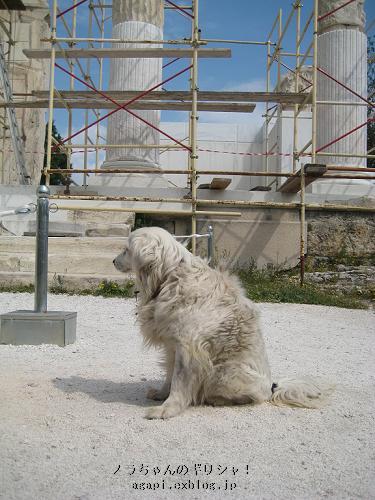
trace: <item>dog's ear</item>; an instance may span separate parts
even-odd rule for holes
[[[161,248],[157,240],[153,238],[146,237],[145,235],[141,235],[136,237],[131,240],[131,249],[132,255],[136,268],[139,270],[151,269],[160,261],[161,253]]]

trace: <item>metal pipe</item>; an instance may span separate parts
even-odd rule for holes
[[[296,64],[295,79],[295,92],[298,93],[299,79],[299,69],[298,71],[300,56],[300,48],[298,44],[299,39],[300,35],[301,13],[301,4],[299,1],[296,5],[297,12],[296,15],[296,49],[295,60]],[[294,104],[293,121],[293,172],[296,172],[297,168],[298,154],[298,104]]]
[[[236,200],[214,200],[200,199],[196,201],[201,206],[220,205],[257,209],[261,208],[280,209],[299,209],[301,204],[298,202],[276,202],[258,201]],[[191,199],[154,198],[138,197],[114,196],[84,195],[75,196],[73,195],[52,195],[49,199],[71,199],[84,201],[89,200],[141,202],[176,203],[191,203]],[[306,204],[306,210],[350,211],[358,212],[375,213],[375,207],[363,207],[347,205],[327,204]],[[133,207],[127,211],[141,211],[145,209],[136,209]],[[178,212],[172,210],[167,213],[173,214]],[[190,215],[193,212],[187,211],[181,211]],[[84,210],[85,206],[80,206],[78,210]],[[196,211],[197,215],[202,215],[202,211]],[[212,214],[208,210],[205,215]],[[155,213],[160,211],[156,210]]]
[[[45,185],[39,185],[37,191],[37,213],[36,236],[35,276],[35,287],[34,310],[36,312],[46,312],[47,310],[48,273],[48,238],[49,216],[49,188]]]
[[[268,150],[269,144],[269,123],[270,121],[268,113],[269,109],[268,107],[268,103],[265,103],[265,149],[268,154]],[[268,65],[268,63],[270,56],[271,51],[270,47],[270,43],[269,41],[267,45],[266,66],[266,92],[268,93],[270,90],[270,69]],[[265,158],[265,171],[268,172],[269,168],[269,159],[268,155]]]
[[[278,18],[279,14],[278,14],[275,19],[270,32],[268,35],[267,40],[270,40],[273,34],[273,33],[278,21]]]
[[[264,42],[252,41],[231,40],[225,39],[208,39],[202,38],[204,39],[200,39],[200,42],[211,43],[223,43],[234,44],[255,45],[269,45],[276,46],[276,43],[273,43],[269,41]]]
[[[304,38],[304,37],[306,34],[312,19],[313,19],[314,13],[314,11],[312,11],[303,29],[298,42],[298,47],[300,48],[302,41]]]
[[[54,90],[55,68],[55,43],[52,43],[51,50],[50,70],[49,79],[49,102],[48,117],[47,140],[47,145],[46,164],[43,172],[46,178],[46,183],[50,182],[49,181],[49,175],[46,171],[51,169],[52,138],[53,113],[54,99]],[[52,36],[56,36],[57,9],[57,0],[53,0],[52,13],[52,19],[51,32]]]
[[[315,42],[311,42],[311,43],[305,52],[305,53],[300,62],[299,68],[297,69],[301,69],[303,66],[307,58],[311,56],[310,52],[313,47],[313,43]],[[313,55],[312,56],[313,58]]]
[[[103,57],[98,60],[99,64],[99,90],[102,90],[103,86]],[[105,12],[103,8],[101,10],[101,26],[100,33],[101,37],[104,37],[105,29],[105,20],[104,22]],[[100,140],[100,127],[99,123],[97,123],[96,128],[96,145],[98,145]],[[97,147],[95,150],[95,165],[99,165],[99,150]],[[99,109],[98,113],[98,117],[99,119],[101,115],[101,111]],[[104,48],[104,44],[103,41],[100,45],[101,48]]]
[[[272,65],[273,61],[277,58],[281,48],[281,42],[283,39],[290,23],[293,18],[294,14],[295,5],[293,3],[293,8],[290,13],[285,24],[284,29],[279,30],[281,26],[282,28],[282,11],[280,8],[279,13],[279,26],[278,41],[275,47],[275,49],[271,57],[271,62],[270,60],[269,64]]]
[[[95,12],[92,6],[92,0],[90,0],[89,7],[88,31],[90,38],[92,35],[93,25],[93,13]],[[84,119],[85,127],[84,138],[85,144],[89,142],[88,128],[89,120],[89,111],[88,108],[85,112],[85,121]],[[84,169],[87,170],[88,166],[88,152],[86,148],[84,151]],[[88,58],[86,61],[86,75],[90,75],[91,65],[91,59]],[[87,175],[85,172],[83,175],[83,186],[87,188]],[[93,43],[88,42],[88,48],[93,47]],[[69,138],[72,134],[71,130],[68,134]],[[99,125],[97,123],[97,128]]]
[[[86,2],[88,0],[81,0],[80,2],[76,3],[72,6],[59,13],[60,14],[56,17],[61,17],[65,15],[67,13],[74,9],[75,9],[80,5]],[[52,35],[53,37],[53,33],[52,31]]]
[[[198,59],[199,37],[200,36],[198,18],[198,0],[193,0],[192,43],[193,54],[192,61],[191,81],[192,103],[192,107],[190,115],[191,125],[190,130],[191,134],[190,139],[190,158],[191,180],[191,194],[192,218],[191,231],[193,235],[196,234],[197,230],[196,215],[195,213],[197,209],[197,175],[196,168],[198,156],[197,151],[197,136],[198,106]],[[192,241],[192,252],[194,256],[196,253],[196,238],[193,236]]]
[[[133,148],[156,149],[163,149],[167,148],[170,149],[185,150],[185,148],[172,143],[168,143],[166,144],[160,144],[156,145],[156,144],[151,145],[151,144],[147,145],[141,144],[136,145],[128,144],[123,145],[119,144],[111,144],[107,145],[105,144],[93,144],[95,145],[87,144],[66,144],[62,145],[67,149],[99,149],[118,148],[122,148],[129,149]]]
[[[135,208],[113,207],[88,207],[84,205],[63,205],[58,207],[58,210],[82,210],[86,211],[109,212],[119,212],[153,214],[165,215],[190,216],[192,215],[192,211],[188,210],[165,210],[155,209]],[[220,211],[209,211],[199,210],[195,213],[200,216],[221,217],[241,217],[242,213],[231,211],[232,212]]]
[[[190,45],[191,41],[187,39],[175,40],[132,40],[128,39],[108,38],[103,38],[87,37],[83,38],[70,36],[71,37],[57,37],[41,38],[40,40],[43,42],[59,42],[78,43],[82,42],[101,43],[129,43],[152,44],[157,44]]]
[[[331,105],[350,106],[363,106],[367,107],[369,106],[365,103],[361,102],[355,102],[335,101],[317,101],[316,104],[319,105]]]
[[[202,175],[214,175],[221,174],[235,176],[274,177],[293,177],[297,174],[292,173],[276,172],[244,172],[232,171],[210,170],[197,170],[196,173]],[[106,173],[130,173],[153,174],[174,174],[172,175],[182,174],[186,175],[191,171],[187,170],[158,170],[136,169],[106,169]],[[68,175],[72,173],[103,173],[103,170],[99,169],[51,169],[49,173],[58,173],[64,175]],[[328,178],[336,178],[340,179],[344,178],[373,179],[369,176],[358,175],[349,177],[344,175],[325,175],[321,177],[321,179]],[[361,171],[371,171],[373,170],[365,168],[367,169]]]
[[[327,169],[334,171],[336,170],[341,171],[350,171],[369,172],[375,172],[375,168],[365,167],[355,166],[351,166],[345,165],[347,166],[343,166],[331,165],[330,164],[326,165]]]
[[[283,56],[292,57],[294,57],[298,54],[294,52],[280,52],[279,54]],[[298,55],[302,56],[305,56],[305,53],[301,53]],[[307,57],[312,57],[312,55],[308,55]]]
[[[213,239],[213,229],[212,225],[209,225],[208,228],[207,248],[208,265],[209,264],[211,266],[209,267],[213,267],[213,254],[214,250]]]
[[[375,155],[364,155],[348,153],[335,153],[323,152],[319,152],[319,156],[327,156],[327,157],[331,156],[346,157],[365,158],[375,158]]]
[[[305,240],[304,236],[305,220],[305,212],[306,208],[305,199],[305,165],[302,165],[300,172],[301,172],[300,179],[301,183],[300,186],[300,284],[302,287],[304,283],[305,261]]]
[[[154,170],[142,168],[144,169],[117,169],[109,168],[104,171],[101,169],[90,169],[86,170],[86,173],[99,173],[103,174],[112,173],[129,173],[162,174],[189,174],[191,170],[172,169]],[[270,172],[247,172],[233,171],[211,170],[197,170],[196,173],[202,175],[215,175],[220,174],[238,176],[268,176],[272,177],[276,176],[283,177],[291,177],[295,174],[290,173]],[[54,173],[66,174],[66,175],[74,173],[85,173],[85,169],[54,169],[50,171]]]
[[[73,119],[73,112],[70,107],[68,110],[68,136],[72,135]],[[76,25],[77,9],[73,9],[72,31],[72,35],[75,36],[76,34]],[[74,59],[71,59],[66,62],[69,64],[70,72],[74,74]],[[71,156],[72,152],[71,149],[68,149],[67,154],[67,167],[71,165]],[[70,84],[70,91],[74,91],[75,82],[74,78],[70,76],[69,80]],[[68,47],[72,48],[75,46],[74,42],[70,42]],[[73,0],[73,8],[76,3],[76,0]],[[61,93],[59,96],[62,101],[65,102],[65,100],[61,98]],[[71,145],[71,140],[70,143]]]
[[[181,7],[170,0],[165,0],[165,2],[166,2],[173,7],[178,11],[180,11],[183,15],[188,16],[192,19],[194,19],[195,14],[194,9],[194,0],[193,3],[193,14],[186,12],[186,10]]]
[[[309,93],[307,93],[306,96],[303,101],[298,107],[298,108],[297,117],[303,109],[308,103],[309,99],[310,101],[311,94]]]
[[[312,144],[312,140],[309,140],[308,143],[306,143],[304,147],[298,152],[298,156],[302,155],[311,145]]]

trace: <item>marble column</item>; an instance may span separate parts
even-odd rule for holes
[[[364,8],[364,0],[357,0],[319,22],[318,49],[318,66],[362,96],[367,97],[367,38],[364,32],[365,19]],[[358,103],[358,105],[317,105],[317,149],[366,121],[367,117],[367,108],[360,99],[318,71],[317,90],[317,100],[322,101],[336,101],[350,103]],[[343,139],[323,150],[330,153],[343,153],[366,154],[367,144],[367,125]],[[366,165],[366,159],[353,157],[325,156],[317,155],[317,162],[329,164],[344,165]],[[319,0],[319,17],[343,4],[342,0]]]
[[[164,9],[162,0],[114,0],[112,9],[113,23],[112,37],[116,38],[136,40],[163,40]],[[138,59],[112,59],[110,67],[110,90],[145,90],[159,83],[162,77],[162,58],[142,58]],[[107,144],[159,144],[159,133],[125,111],[119,111],[108,119]],[[139,148],[129,149],[116,148],[106,150],[106,160],[101,168],[142,168],[159,167],[159,151],[155,149],[143,149]],[[151,110],[136,110],[137,114],[159,128],[160,112]],[[120,48],[128,47],[137,48],[161,47],[159,44],[126,44],[120,43],[113,46]]]

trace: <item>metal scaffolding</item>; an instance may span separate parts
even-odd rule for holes
[[[299,210],[301,226],[300,241],[301,282],[303,282],[305,248],[304,233],[306,209],[349,210],[361,211],[361,207],[330,205],[305,205],[305,186],[316,178],[343,179],[375,179],[359,173],[373,171],[364,167],[341,167],[329,165],[318,175],[306,170],[306,165],[299,168],[299,161],[306,156],[311,157],[311,164],[315,165],[317,153],[322,156],[374,158],[375,155],[328,153],[324,150],[375,119],[371,118],[325,145],[318,147],[316,142],[317,106],[344,104],[336,102],[317,100],[317,74],[321,73],[356,96],[366,106],[375,107],[374,103],[354,91],[318,66],[317,51],[318,22],[351,3],[343,1],[342,5],[320,17],[318,13],[318,0],[313,0],[313,8],[305,24],[301,25],[302,1],[296,0],[284,24],[281,8],[265,41],[210,39],[200,37],[199,20],[199,0],[193,0],[187,7],[165,0],[165,7],[185,17],[191,24],[191,37],[174,40],[129,40],[105,37],[105,27],[110,18],[105,12],[112,6],[89,0],[73,1],[73,5],[61,12],[57,0],[53,0],[51,20],[51,36],[41,40],[50,42],[50,49],[32,49],[23,51],[30,58],[48,58],[50,62],[49,91],[36,91],[15,101],[13,107],[48,107],[47,161],[43,172],[47,180],[52,172],[68,175],[75,173],[83,173],[83,185],[87,187],[87,175],[103,173],[99,168],[99,150],[114,148],[144,148],[179,149],[188,153],[188,168],[171,170],[106,169],[105,173],[120,173],[179,174],[187,176],[190,195],[185,199],[165,198],[149,198],[147,194],[137,197],[121,196],[53,195],[53,199],[109,200],[114,201],[181,203],[188,206],[187,210],[168,210],[127,208],[119,209],[133,212],[191,216],[191,234],[197,234],[197,216],[229,216],[238,217],[241,213],[200,210],[201,206],[210,207],[221,205],[228,207],[258,208],[262,207]],[[205,170],[197,168],[199,151],[208,151],[200,148],[197,133],[198,110],[252,112],[255,102],[265,102],[265,151],[261,153],[241,153],[265,158],[263,171],[238,172],[219,170]],[[224,92],[198,91],[198,62],[201,57],[230,57],[231,49],[210,47],[217,43],[251,45],[266,48],[266,92]],[[277,190],[283,191],[279,179],[288,180],[289,188],[300,194],[300,203],[257,202],[246,200],[219,200],[199,199],[197,189],[198,175],[218,175],[216,174],[270,177]],[[189,59],[189,65],[145,91],[103,91],[103,68],[105,57],[141,57],[173,58],[165,64],[164,68],[183,58]],[[169,143],[161,145],[103,144],[100,132],[100,123],[114,113],[126,111],[169,139]],[[144,119],[135,112],[140,109],[190,110],[189,139],[177,139]],[[269,144],[270,124],[277,116],[281,124],[281,113],[284,105],[293,105],[293,152],[274,151],[277,144]],[[69,165],[72,153],[83,150],[83,169],[51,170],[51,156],[57,152],[67,152]],[[52,129],[54,109],[65,108],[68,114],[68,136],[57,144],[53,144]],[[311,107],[312,137],[302,148],[298,148],[298,116],[307,107]],[[190,89],[186,91],[161,91],[163,85],[188,72]],[[290,156],[291,172],[274,172],[269,170],[269,157]],[[77,7],[88,8],[88,37],[77,37]],[[296,27],[295,51],[286,53],[281,45],[294,18]],[[294,76],[294,92],[281,92],[282,67],[290,70]],[[73,133],[73,109],[85,109],[84,127]],[[55,70],[65,73],[69,78],[69,91],[55,88]],[[145,48],[104,48],[105,43],[131,43],[144,44]],[[307,59],[312,61],[312,81],[307,80],[300,72]],[[276,64],[277,82],[275,91],[271,91],[271,73]],[[96,160],[94,169],[88,167],[88,151],[94,151]],[[313,34],[311,42],[306,49],[301,49],[310,30]],[[67,36],[57,36],[57,22],[65,28]],[[294,58],[294,69],[285,64],[285,58]],[[72,139],[83,134],[84,140],[79,144],[72,143]],[[89,137],[89,129],[96,127],[95,142]],[[85,91],[75,89],[76,81],[85,86]],[[57,62],[56,59],[65,59],[68,69]],[[162,48],[148,48],[147,44],[160,44]],[[196,242],[193,236],[191,249],[196,252]],[[71,20],[70,26],[65,17],[69,12]],[[298,89],[302,82],[306,85],[302,92]],[[96,119],[90,122],[90,110]],[[237,154],[208,150],[220,154]],[[99,34],[94,36],[93,24]],[[102,114],[103,109],[109,108],[108,113]],[[86,60],[86,68],[82,64],[81,59]],[[93,63],[99,66],[93,71]]]

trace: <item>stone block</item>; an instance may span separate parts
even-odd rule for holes
[[[124,237],[128,237],[131,229],[129,225],[123,224],[97,224],[89,223],[86,228],[85,235],[89,237],[117,237],[115,236]]]
[[[75,342],[76,338],[76,326],[77,312],[55,311],[40,313],[32,311],[19,310],[1,315],[0,340],[0,344],[27,345],[54,344],[62,347]]]

